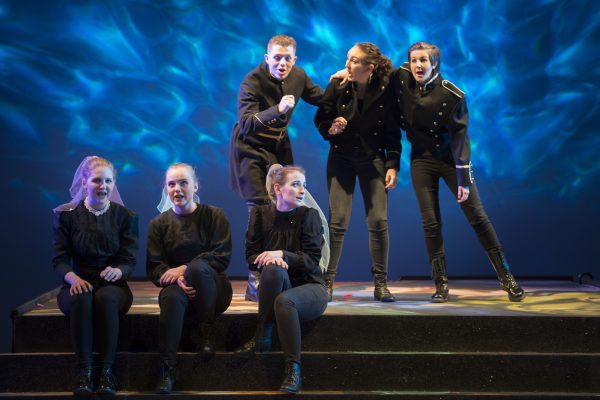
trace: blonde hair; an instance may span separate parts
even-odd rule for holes
[[[278,45],[283,47],[287,47],[292,46],[295,52],[296,48],[296,42],[294,38],[290,36],[280,34],[272,37],[270,39],[267,46],[267,51],[269,51],[272,46]]]
[[[111,169],[113,173],[113,178],[117,177],[116,176],[116,171],[113,164],[108,160],[104,158],[97,156],[89,156],[86,161],[82,168],[81,172],[83,179],[87,181],[90,176],[94,168],[101,167],[107,167]]]
[[[266,189],[270,199],[274,202],[276,201],[276,197],[274,189],[275,184],[283,185],[286,183],[288,175],[294,172],[299,172],[305,175],[305,171],[302,167],[293,165],[283,166],[280,164],[273,164],[269,169],[267,174],[266,183]]]
[[[189,164],[181,162],[177,162],[170,165],[165,172],[165,179],[169,170],[176,168],[185,168],[189,170],[190,174],[192,177],[194,183],[198,183],[198,181],[196,173],[194,167]]]

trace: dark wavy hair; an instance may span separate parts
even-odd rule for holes
[[[382,53],[378,46],[372,43],[368,42],[356,43],[355,46],[365,53],[365,55],[362,60],[363,63],[368,64],[372,64],[375,66],[373,72],[376,77],[381,78],[390,74],[393,68],[392,62],[390,58]]]

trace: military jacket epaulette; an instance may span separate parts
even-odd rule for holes
[[[465,96],[464,92],[451,82],[447,80],[442,80],[441,85],[442,83],[442,87],[449,91],[456,96],[461,99]]]
[[[406,131],[407,139],[412,143],[411,154],[411,159],[427,152],[441,160],[454,160],[457,170],[458,183],[466,187],[473,180],[470,171],[470,147],[467,133],[468,115],[466,104],[465,93],[452,83],[439,75],[431,80],[422,88],[412,76],[409,63],[405,62],[394,72],[392,81],[394,85],[395,95],[401,127]]]

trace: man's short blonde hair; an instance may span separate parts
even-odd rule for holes
[[[279,34],[281,35],[276,35],[270,38],[270,39],[267,46],[267,51],[269,51],[271,47],[275,45],[279,45],[283,47],[287,47],[292,46],[295,52],[296,50],[296,42],[294,38],[290,36]]]

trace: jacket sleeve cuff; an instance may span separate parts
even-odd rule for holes
[[[387,159],[385,162],[385,168],[388,169],[396,169],[398,172],[400,168],[400,153],[396,151],[388,151],[387,154]]]
[[[69,264],[63,263],[59,264],[58,264],[55,269],[56,273],[60,276],[63,281],[66,274],[73,271],[72,267]]]
[[[299,262],[299,258],[300,258],[296,253],[285,250],[283,250],[284,260],[288,265],[289,267],[296,266]]]
[[[130,265],[121,264],[116,267],[121,270],[122,274],[121,280],[127,280],[133,271],[134,269],[134,267]]]
[[[474,178],[472,169],[472,165],[469,161],[469,164],[465,165],[456,165],[457,177],[457,181],[459,185],[464,187],[469,186],[474,183]]]
[[[284,113],[278,113],[278,105],[276,105],[271,107],[266,110],[254,114],[254,118],[261,124],[266,127],[280,128],[287,124],[287,115]]]

